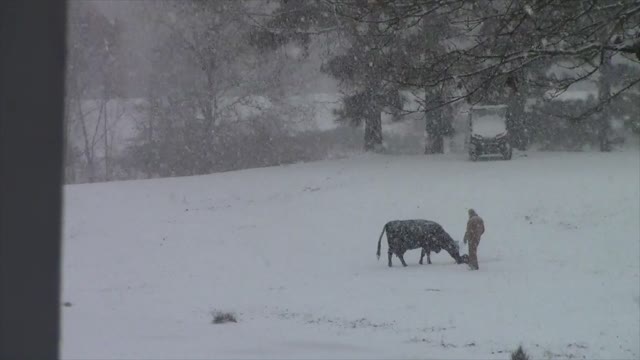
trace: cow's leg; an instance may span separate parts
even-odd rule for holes
[[[388,251],[388,266],[391,267],[392,267],[392,257],[393,253],[390,251]]]
[[[427,262],[428,264],[432,264],[430,258],[430,250],[428,250],[426,251],[427,257]]]
[[[403,257],[403,254],[402,253],[398,253],[397,255],[399,258],[403,266],[406,267],[407,265]]]
[[[423,248],[422,247],[420,259],[419,262],[419,264],[422,265],[423,263],[423,259],[425,255],[425,249]]]

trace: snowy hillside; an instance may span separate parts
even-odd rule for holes
[[[463,155],[393,157],[380,155],[364,155],[342,160],[240,171],[207,176],[69,186],[65,188],[63,299],[63,324],[62,357],[66,359],[359,358],[504,359],[521,343],[533,358],[637,359],[640,355],[640,189],[640,154],[634,150],[614,153],[545,153],[515,154],[513,160],[468,162]],[[457,240],[462,240],[468,208],[473,206],[485,220],[486,232],[479,247],[480,272],[471,272],[444,253],[432,254],[433,265],[418,265],[418,249],[404,255],[409,267],[403,268],[395,256],[393,269],[375,258],[376,243],[386,220],[422,218],[437,221]],[[211,311],[233,311],[239,322],[213,325]]]

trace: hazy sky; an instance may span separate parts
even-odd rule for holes
[[[112,20],[118,18],[124,24],[122,40],[126,55],[124,60],[127,71],[127,87],[137,94],[144,89],[144,84],[151,74],[150,58],[152,49],[159,44],[161,39],[158,33],[158,28],[153,25],[151,19],[154,15],[153,10],[155,1],[103,0],[95,0],[91,2],[106,16]],[[291,72],[292,76],[305,76],[306,88],[299,91],[306,92],[335,93],[337,89],[336,81],[318,71],[322,61],[319,56],[319,50],[315,49],[309,58],[296,64],[296,71]]]

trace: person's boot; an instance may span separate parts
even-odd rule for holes
[[[470,261],[468,265],[470,271],[471,270],[479,270],[479,267],[477,263],[477,259],[476,261]]]

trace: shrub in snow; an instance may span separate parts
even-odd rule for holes
[[[524,351],[521,345],[517,348],[517,350],[516,351],[511,353],[511,360],[528,360],[530,359],[528,354]]]
[[[220,311],[216,311],[212,313],[213,317],[212,323],[216,324],[220,324],[232,322],[237,323],[237,319],[233,313],[222,312]]]

